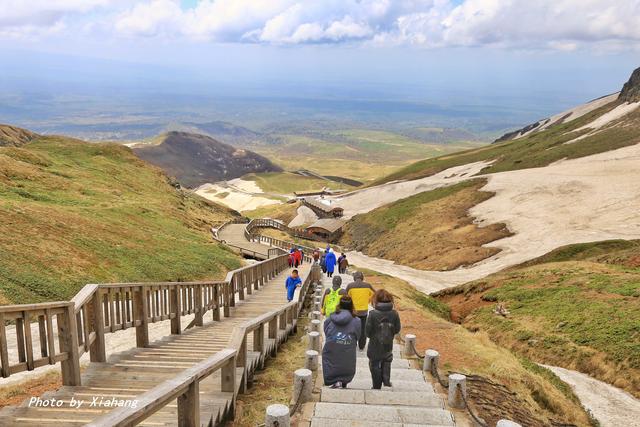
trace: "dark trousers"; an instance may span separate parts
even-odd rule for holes
[[[357,315],[357,316],[361,321],[361,334],[358,342],[358,346],[361,351],[365,348],[367,339],[366,336],[365,331],[365,327],[368,315],[369,314],[366,314],[362,315]]]
[[[390,387],[391,385],[390,377],[391,371],[391,365],[393,358],[393,353],[389,353],[384,359],[376,360],[369,360],[369,366],[372,378],[372,384],[374,389],[381,389],[382,385]]]

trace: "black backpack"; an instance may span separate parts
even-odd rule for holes
[[[392,347],[395,336],[395,329],[393,324],[388,317],[389,316],[384,316],[380,321],[377,336],[377,340],[385,347]]]

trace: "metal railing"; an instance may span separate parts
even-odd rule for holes
[[[461,383],[457,382],[453,385],[455,388],[454,396],[460,396],[463,404],[464,410],[465,408],[475,423],[481,427],[489,427],[487,423],[483,420],[473,411],[468,402],[465,390]],[[449,390],[452,386],[452,383],[442,379],[438,370],[438,363],[439,357],[437,356],[430,360],[428,371],[437,382],[444,388]],[[425,360],[426,356],[422,356],[417,350],[415,346],[415,336],[413,336],[413,340],[405,341],[406,344],[414,355],[421,360]]]

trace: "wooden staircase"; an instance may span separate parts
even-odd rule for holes
[[[54,406],[42,407],[28,399],[17,407],[6,407],[0,411],[0,426],[76,426],[89,424],[97,426],[130,425],[130,420],[141,420],[137,425],[150,426],[200,425],[218,425],[233,415],[236,394],[243,392],[255,369],[263,365],[266,358],[276,353],[279,343],[285,341],[296,325],[296,319],[311,281],[311,266],[307,262],[299,269],[305,284],[292,303],[287,303],[284,282],[290,270],[278,267],[278,274],[268,274],[259,263],[243,270],[237,276],[229,275],[231,289],[237,291],[231,300],[233,305],[219,303],[223,297],[216,295],[210,310],[213,317],[199,326],[168,335],[170,327],[167,323],[167,336],[153,342],[111,355],[103,362],[92,362],[81,374],[81,385],[66,385],[56,391],[46,393],[40,396],[41,401],[56,402]],[[287,264],[285,255],[278,261],[279,265]],[[2,308],[9,313],[20,305],[13,308]],[[185,392],[174,393],[181,387],[185,388]],[[80,408],[76,407],[79,400],[84,402]]]

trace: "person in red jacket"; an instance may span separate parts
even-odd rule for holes
[[[295,266],[296,268],[300,266],[301,264],[302,258],[302,254],[300,250],[296,248],[294,251],[294,256]]]

